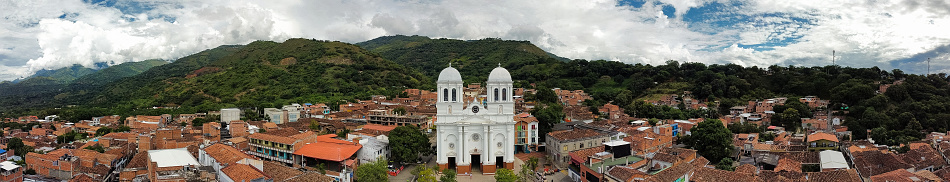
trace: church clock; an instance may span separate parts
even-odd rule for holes
[[[478,113],[479,111],[479,107],[478,106],[474,106],[473,108],[472,106],[472,112],[474,113]]]

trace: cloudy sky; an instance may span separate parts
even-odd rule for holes
[[[480,39],[490,37],[529,41],[550,52],[567,58],[612,60],[630,63],[660,64],[670,59],[711,64],[733,63],[745,66],[791,65],[804,66],[821,66],[831,64],[832,50],[837,52],[837,65],[856,67],[878,67],[888,70],[898,68],[911,73],[927,73],[926,58],[932,58],[932,72],[950,72],[950,3],[944,0],[879,0],[853,1],[801,0],[735,1],[721,0],[635,0],[627,1],[599,0],[482,1],[436,0],[330,0],[268,1],[246,0],[88,1],[66,0],[0,0],[0,80],[10,80],[30,75],[39,69],[55,69],[75,64],[91,67],[97,64],[113,64],[157,58],[175,59],[224,44],[245,44],[255,40],[283,41],[294,36],[356,43],[387,35],[419,35],[460,39]]]

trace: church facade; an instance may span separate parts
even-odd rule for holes
[[[463,83],[459,71],[451,66],[442,70],[437,81],[438,96],[436,121],[437,141],[437,160],[440,170],[449,169],[455,169],[458,174],[473,173],[494,174],[497,168],[513,169],[514,165],[515,124],[514,117],[513,83],[510,73],[500,66],[492,70],[486,83],[487,95],[484,99],[463,97]]]

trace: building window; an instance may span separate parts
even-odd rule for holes
[[[507,91],[504,87],[502,90],[502,100],[507,101]]]
[[[499,91],[496,87],[494,90],[494,101],[499,101]]]
[[[443,90],[442,94],[444,98],[444,101],[449,101],[448,98],[448,90],[447,88]]]
[[[452,95],[452,101],[457,101],[456,89],[454,88],[453,88],[451,93]]]

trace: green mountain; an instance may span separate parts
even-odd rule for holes
[[[152,60],[148,60],[137,62],[128,62],[108,67],[91,74],[85,75],[74,80],[73,84],[92,85],[104,85],[123,78],[137,75],[150,69],[153,67],[170,63],[163,60],[154,59]]]
[[[356,44],[366,49],[377,53],[385,58],[420,71],[434,80],[440,71],[451,63],[453,67],[457,67],[466,82],[480,82],[486,79],[489,72],[500,64],[515,74],[532,73],[541,70],[547,70],[546,65],[557,64],[567,59],[558,57],[539,48],[527,41],[515,41],[490,38],[470,41],[449,39],[432,39],[422,36],[406,36],[398,35],[381,37]]]
[[[54,70],[42,70],[38,71],[33,75],[26,78],[20,81],[16,81],[18,84],[35,85],[66,84],[83,76],[94,73],[98,70],[84,67],[81,65],[75,64],[75,65]]]
[[[253,107],[278,105],[293,102],[336,102],[346,99],[365,99],[377,94],[394,95],[407,88],[418,88],[432,84],[427,77],[352,44],[304,39],[291,39],[281,43],[266,41],[257,41],[244,46],[225,46],[188,56],[169,64],[155,67],[138,75],[122,79],[105,86],[100,93],[93,97],[77,99],[65,97],[68,102],[83,103],[105,106],[116,104],[121,108],[145,108],[155,106],[182,106],[204,111],[236,106]]]

